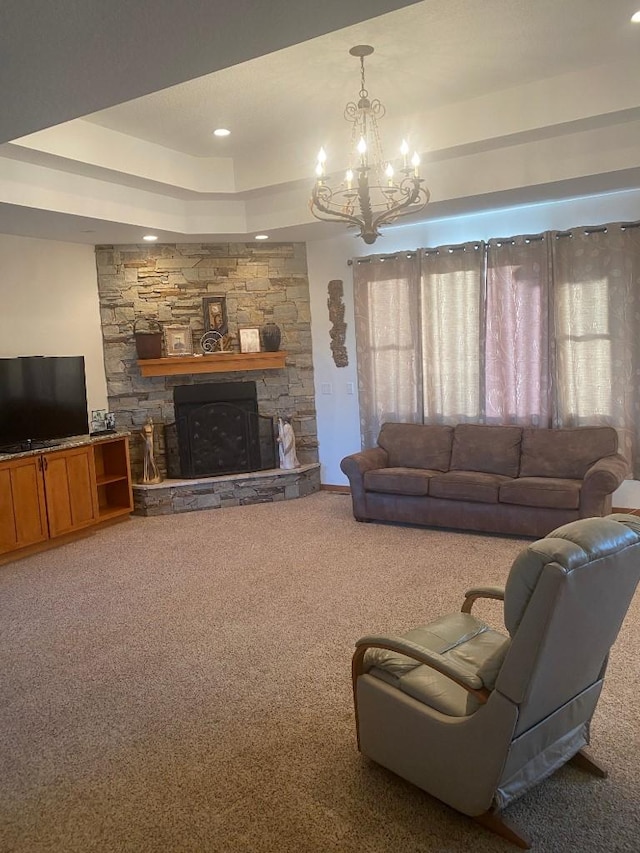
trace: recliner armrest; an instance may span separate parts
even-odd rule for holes
[[[461,608],[461,612],[470,613],[473,605],[476,600],[482,598],[504,601],[504,588],[500,587],[480,587],[468,589],[465,593],[465,599]]]
[[[446,658],[409,640],[390,635],[370,635],[360,638],[356,643],[356,651],[353,657],[352,668],[353,684],[355,692],[357,678],[363,673],[363,661],[365,653],[369,648],[379,648],[400,653],[428,666],[444,675],[475,696],[480,703],[486,703],[490,693],[485,687],[481,679],[473,668],[453,659]]]

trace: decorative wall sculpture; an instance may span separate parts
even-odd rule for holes
[[[346,338],[345,307],[343,300],[343,280],[331,280],[328,285],[328,299],[327,304],[331,323],[330,334],[331,341],[330,345],[334,362],[337,367],[348,367],[348,355],[345,343]]]

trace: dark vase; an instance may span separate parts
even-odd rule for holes
[[[274,323],[267,323],[261,328],[262,346],[264,351],[270,352],[274,352],[279,349],[281,341],[281,330],[279,326]]]

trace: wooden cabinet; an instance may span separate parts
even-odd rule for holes
[[[3,560],[34,551],[96,525],[128,515],[133,510],[128,440],[125,435],[73,447],[37,454],[12,460],[0,461],[0,558],[5,555]]]
[[[96,484],[93,447],[86,446],[63,451],[49,453],[42,456],[49,534],[52,538],[72,532],[95,523],[98,517]]]
[[[0,463],[0,555],[9,552],[48,540],[48,535],[43,474],[41,468],[41,457],[36,456]]]

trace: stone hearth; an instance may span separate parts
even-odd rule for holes
[[[277,501],[302,497],[320,491],[320,463],[311,463],[292,470],[276,469],[247,473],[188,480],[168,479],[159,484],[151,485],[133,484],[134,515],[154,516],[199,510]]]

